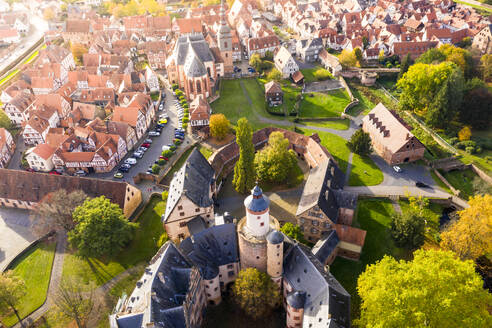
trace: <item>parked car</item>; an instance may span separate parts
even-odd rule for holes
[[[164,119],[160,119],[158,123],[161,124],[167,124],[168,120],[167,122],[167,119],[163,118]]]
[[[53,170],[48,173],[51,175],[61,175],[61,173],[55,170]]]
[[[417,181],[416,184],[417,187],[422,188],[430,188],[430,186],[420,181]]]
[[[184,139],[184,135],[179,134],[175,134],[175,138],[178,139],[183,140]]]
[[[121,172],[117,172],[114,174],[114,178],[120,179],[123,178],[123,174]]]
[[[183,129],[175,128],[175,132],[176,131],[180,132],[185,133],[185,130]]]
[[[164,113],[159,115],[159,119],[168,119],[169,117],[167,113]]]
[[[83,170],[79,170],[75,172],[74,175],[81,176],[87,176],[87,172]]]
[[[160,134],[163,128],[162,126],[158,125],[154,128],[154,131],[159,133]]]
[[[160,136],[160,132],[156,131],[150,131],[148,135],[151,137],[155,137]]]
[[[137,162],[138,161],[134,158],[129,158],[125,160],[124,163],[125,164],[131,165],[135,165]]]
[[[121,165],[123,166],[121,166],[118,168],[118,172],[128,172],[129,170],[129,168],[125,166]]]
[[[159,111],[162,111],[164,108],[164,104],[162,103],[161,102],[158,108]]]
[[[135,158],[137,158],[141,159],[143,157],[144,153],[144,152],[139,149],[140,150],[135,151],[132,156]]]
[[[251,73],[255,73],[256,71],[254,68],[250,67],[248,67],[248,72]]]
[[[401,173],[403,170],[398,166],[393,166],[394,171],[398,173]]]
[[[141,146],[146,148],[150,148],[151,144],[146,142],[141,145]]]
[[[168,161],[169,159],[168,158],[163,156],[159,156],[159,159],[164,159],[162,160]]]
[[[146,143],[152,144],[153,140],[149,138],[148,138],[143,141]]]

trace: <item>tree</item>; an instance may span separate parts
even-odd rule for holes
[[[469,126],[464,126],[458,133],[458,138],[461,142],[462,141],[470,140],[472,134],[471,130]]]
[[[71,51],[75,61],[78,64],[76,65],[81,65],[82,63],[83,55],[87,53],[88,51],[88,49],[83,45],[79,43],[72,43],[71,46]]]
[[[369,44],[369,41],[367,37],[365,36],[362,37],[363,47],[364,49],[368,49],[367,48]]]
[[[354,50],[353,48],[353,54],[355,57],[357,61],[359,67],[361,65],[363,58],[362,50],[358,47],[357,46]]]
[[[157,164],[153,164],[152,167],[152,173],[155,174],[159,174],[160,170],[160,166]]]
[[[403,76],[408,70],[412,63],[411,64],[411,59],[409,54],[407,54],[403,59],[400,69],[400,71],[398,74],[398,80],[402,78]]]
[[[4,111],[4,110],[0,108],[0,128],[4,128],[8,130],[12,128],[12,123],[10,119]]]
[[[88,289],[80,279],[74,276],[72,277],[65,277],[61,280],[55,295],[54,298],[54,303],[61,313],[76,322],[78,328],[86,328],[86,323],[94,307],[93,294],[94,288],[91,284]]]
[[[402,214],[398,213],[392,214],[392,220],[390,225],[390,229],[391,235],[395,243],[399,247],[403,247],[409,249],[413,249],[417,248],[422,245],[424,241],[424,237],[425,223],[424,218],[420,217],[415,211],[407,211]]]
[[[379,52],[378,56],[378,60],[381,64],[384,60],[385,56],[384,50],[382,48]]]
[[[232,184],[237,192],[244,194],[248,193],[255,185],[256,176],[254,164],[255,154],[255,150],[252,141],[252,129],[247,119],[246,118],[242,118],[237,121],[236,136],[236,141],[239,147],[239,158],[234,167],[234,176]]]
[[[467,48],[472,45],[472,41],[470,37],[466,37],[464,38],[456,44],[458,47],[463,48]]]
[[[289,150],[289,141],[284,136],[282,132],[275,131],[271,133],[269,137],[268,146],[257,152],[254,160],[255,168],[259,181],[264,181],[278,183],[283,183],[291,176],[297,160],[295,153],[291,150]]]
[[[55,18],[55,14],[54,10],[50,7],[49,7],[45,9],[44,8],[43,15],[44,20],[49,21],[53,20]]]
[[[438,48],[432,48],[422,54],[418,59],[417,57],[416,63],[433,64],[437,64],[442,62],[445,61],[446,57]]]
[[[282,78],[282,74],[277,68],[273,68],[267,75],[267,79],[269,80],[280,81]]]
[[[31,218],[34,231],[37,236],[42,236],[52,231],[60,232],[63,231],[67,232],[71,230],[76,226],[73,217],[73,213],[76,208],[84,203],[88,196],[82,191],[78,190],[70,192],[64,189],[60,189],[46,195],[37,206],[33,209]]]
[[[480,58],[480,63],[483,79],[486,82],[491,82],[492,80],[492,54],[485,54]]]
[[[256,69],[254,70],[260,71],[262,63],[262,60],[259,54],[257,53],[253,53],[255,54],[252,54],[249,61],[249,65]]]
[[[369,134],[365,132],[361,129],[359,129],[352,135],[350,139],[347,143],[347,145],[351,151],[357,154],[362,155],[368,155],[372,152],[371,139]]]
[[[485,130],[489,127],[492,120],[492,105],[492,93],[485,87],[478,87],[464,93],[463,104],[460,109],[459,116],[460,122],[471,125],[475,129]]]
[[[210,118],[210,124],[209,122],[210,131],[211,135],[216,138],[220,140],[224,139],[227,135],[229,133],[230,127],[230,123],[228,119],[226,118],[224,114],[213,114]]]
[[[492,196],[488,194],[483,195],[478,195],[470,197],[469,202],[470,207],[459,212],[459,220],[451,224],[448,229],[441,234],[441,247],[453,251],[462,259],[475,259],[482,255],[488,255],[492,254]]]
[[[20,277],[16,276],[13,272],[9,270],[0,274],[0,311],[5,314],[8,309],[13,311],[22,327],[24,327],[23,323],[17,309],[17,305],[19,304],[21,298],[27,293],[27,289],[25,283]]]
[[[462,49],[449,44],[444,44],[437,48],[433,48],[427,51],[418,58],[417,61],[419,63],[432,64],[436,64],[441,63],[445,61],[452,62],[458,66],[462,71],[465,76],[470,77],[472,72],[473,64],[471,54],[468,50]]]
[[[299,225],[295,225],[289,222],[287,222],[281,227],[281,231],[287,236],[300,242],[303,243],[305,242],[304,236],[302,231],[301,230]]]
[[[366,267],[365,271],[358,277],[357,290],[361,298],[361,312],[360,319],[353,323],[360,327],[484,327],[491,326],[492,315],[487,311],[492,305],[492,296],[482,288],[483,282],[475,271],[474,263],[470,261],[460,261],[453,252],[432,250],[417,250],[412,261],[398,261],[387,255],[380,261]]]
[[[96,198],[86,200],[81,206],[77,207],[73,213],[73,218],[76,223],[75,228],[68,232],[68,239],[72,246],[77,248],[79,255],[86,257],[100,257],[108,255],[114,255],[120,251],[133,237],[137,224],[129,222],[125,217],[120,207],[116,204],[112,203],[104,195]]]
[[[165,202],[167,201],[169,193],[167,190],[164,190],[161,195],[162,200]]]
[[[266,316],[279,306],[281,301],[281,297],[279,289],[267,274],[258,270],[255,268],[249,268],[240,271],[232,289],[233,289],[234,299],[247,315],[255,319]]]
[[[341,64],[345,67],[352,67],[356,66],[357,60],[357,59],[354,53],[346,49],[344,49],[338,57]]]

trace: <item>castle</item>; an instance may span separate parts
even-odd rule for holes
[[[215,216],[215,225],[210,227],[202,226],[192,230],[191,236],[185,239],[177,246],[172,242],[167,242],[153,258],[130,296],[121,298],[114,312],[110,317],[110,327],[115,328],[131,327],[137,328],[200,327],[207,305],[212,306],[219,304],[222,300],[222,294],[235,280],[240,270],[251,267],[267,273],[282,291],[287,327],[350,327],[350,296],[338,282],[326,269],[309,248],[292,240],[279,231],[279,222],[269,213],[269,200],[257,184],[244,202],[246,216],[240,220],[237,225],[229,222],[231,218]]]

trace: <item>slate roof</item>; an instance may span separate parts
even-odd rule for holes
[[[214,226],[192,236],[187,238],[180,243],[180,250],[198,267],[203,278],[207,280],[215,278],[219,272],[219,266],[239,262],[238,243],[237,239],[236,226],[233,224],[221,224],[223,225]]]
[[[254,212],[261,212],[267,209],[269,205],[270,201],[269,201],[268,197],[264,196],[262,191],[258,184],[251,190],[251,195],[250,195],[244,200],[244,204],[247,209]]]
[[[338,216],[338,210],[341,207],[337,199],[338,191],[342,189],[345,178],[344,174],[338,167],[333,160],[329,159],[319,164],[318,166],[311,169],[308,179],[304,187],[303,192],[298,207],[296,215],[300,215],[309,209],[317,205],[332,221],[336,223]]]
[[[300,309],[304,308],[304,306],[306,299],[306,293],[303,291],[294,291],[290,293],[287,296],[286,300],[288,305],[296,309]]]
[[[321,262],[313,255],[308,247],[301,244],[287,245],[287,250],[284,254],[284,260],[283,265],[284,273],[283,277],[287,281],[294,291],[302,291],[306,292],[306,299],[304,307],[304,321],[309,320],[309,316],[317,318],[316,323],[321,322],[323,325],[334,321],[341,327],[350,327],[350,296],[347,292],[331,274],[325,270]]]
[[[280,232],[277,230],[272,230],[267,236],[267,241],[271,244],[279,244],[283,242],[284,240],[284,235]]]
[[[330,232],[317,242],[311,251],[318,259],[322,263],[326,263],[326,261],[330,256],[336,248],[340,240],[337,234],[336,230],[331,230]]]
[[[166,208],[166,211],[163,217],[163,221],[165,222],[173,210],[182,195],[187,196],[193,203],[199,207],[208,207],[213,204],[213,200],[209,196],[210,185],[213,183],[215,172],[203,155],[195,148],[190,155],[180,170],[176,173],[171,182],[169,190],[169,195]]]
[[[187,222],[187,227],[191,236],[198,233],[206,229],[207,227],[207,225],[205,221],[202,216],[197,216]]]
[[[213,55],[209,48],[209,46],[205,40],[202,34],[190,34],[188,35],[179,37],[176,43],[173,53],[176,63],[176,65],[184,65],[186,60],[188,56],[196,56],[202,63],[207,62],[215,60],[214,59]]]

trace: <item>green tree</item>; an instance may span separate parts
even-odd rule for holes
[[[267,75],[267,79],[269,80],[280,81],[282,78],[282,74],[277,68],[273,68]]]
[[[365,271],[358,277],[357,290],[362,300],[360,319],[353,323],[360,327],[469,327],[490,327],[492,323],[492,317],[488,310],[492,304],[492,295],[482,288],[483,283],[480,277],[475,271],[475,267],[473,261],[460,261],[453,252],[432,250],[417,250],[412,261],[398,261],[389,256],[385,256],[382,260],[366,267]]]
[[[437,48],[433,48],[427,51],[418,58],[417,61],[418,63],[431,64],[437,64],[446,61],[452,62],[458,66],[462,71],[465,76],[470,77],[472,72],[473,65],[471,53],[467,50],[448,44],[444,44]]]
[[[353,53],[359,65],[360,66],[362,62],[363,58],[362,50],[358,47],[357,46],[354,50],[353,48]]]
[[[408,70],[412,63],[411,64],[411,59],[409,54],[407,54],[403,59],[400,69],[400,71],[398,74],[398,80],[402,78],[403,76]]]
[[[152,173],[155,174],[159,174],[160,170],[160,166],[157,164],[153,164],[151,170],[152,168]]]
[[[365,36],[362,37],[363,47],[364,49],[368,49],[367,48],[369,44],[369,41],[367,37]]]
[[[111,256],[117,254],[133,237],[137,224],[129,222],[118,205],[110,202],[106,197],[102,196],[96,198],[88,199],[81,206],[77,207],[73,213],[73,218],[76,223],[75,228],[68,232],[68,241],[78,250],[78,254],[85,257],[94,257]]]
[[[233,286],[234,301],[241,307],[246,314],[254,319],[257,319],[269,315],[274,309],[280,305],[281,299],[280,290],[266,273],[260,271],[255,268],[249,268],[240,271],[236,280]]]
[[[209,124],[210,130],[211,135],[219,140],[221,140],[225,138],[229,132],[230,130],[230,123],[229,121],[224,114],[218,113],[220,114],[215,114],[211,115]]]
[[[486,82],[491,82],[492,80],[492,54],[485,54],[481,57],[480,62],[480,68],[482,73],[483,79]]]
[[[432,48],[422,54],[418,59],[417,57],[416,63],[433,64],[437,64],[442,62],[446,60],[446,56],[437,48]]]
[[[94,288],[93,284],[86,287],[81,279],[77,277],[63,277],[54,296],[54,302],[59,311],[69,318],[74,320],[78,328],[85,328],[88,319],[94,307]]]
[[[284,137],[283,132],[272,132],[269,137],[268,145],[261,150],[257,152],[254,162],[258,178],[261,181],[278,183],[282,183],[286,181],[294,170],[297,161],[295,153],[291,150],[289,150],[289,141]]]
[[[169,193],[167,190],[164,190],[161,195],[162,200],[165,202],[167,201]]]
[[[239,158],[234,167],[234,177],[232,183],[236,191],[243,194],[247,194],[255,185],[256,176],[254,164],[255,156],[255,149],[252,140],[252,129],[247,119],[246,118],[242,118],[237,121],[236,136],[236,141],[239,147]]]
[[[10,119],[4,111],[4,110],[0,108],[0,128],[4,128],[8,130],[12,128],[12,123]]]
[[[19,277],[14,275],[13,271],[7,271],[0,274],[0,312],[7,315],[7,311],[13,311],[17,318],[21,326],[21,327],[25,327],[23,323],[17,309],[18,304],[23,296],[26,295],[27,291],[24,281]]]
[[[474,260],[483,255],[490,256],[492,253],[492,196],[488,194],[483,195],[477,195],[470,198],[469,203],[470,207],[459,212],[459,220],[451,224],[446,231],[441,234],[441,247],[453,251],[462,259],[470,259]]]
[[[257,53],[253,53],[255,54],[252,54],[249,61],[249,65],[256,69],[254,70],[260,71],[262,63],[262,60],[259,54]]]
[[[78,190],[70,192],[64,189],[60,189],[46,195],[36,207],[32,211],[31,219],[34,232],[38,236],[42,236],[52,231],[58,232],[63,231],[67,232],[71,230],[75,227],[75,223],[73,219],[73,213],[78,206],[82,205],[87,198],[87,195],[82,191]]]
[[[371,139],[369,134],[365,132],[361,129],[359,129],[352,135],[350,139],[347,143],[347,145],[351,151],[357,154],[362,155],[368,155],[372,152]]]
[[[492,93],[485,87],[480,87],[465,92],[462,105],[459,112],[459,119],[462,123],[471,125],[475,129],[484,130],[488,129],[492,120],[492,103]]]
[[[401,214],[397,213],[393,214],[390,226],[391,235],[395,243],[399,247],[403,247],[409,249],[413,249],[417,248],[423,244],[424,240],[425,222],[424,218],[420,217],[415,211],[408,211]]]
[[[281,231],[287,236],[298,241],[298,242],[305,243],[305,241],[303,233],[301,230],[299,225],[294,225],[293,223],[287,222],[281,227]]]

